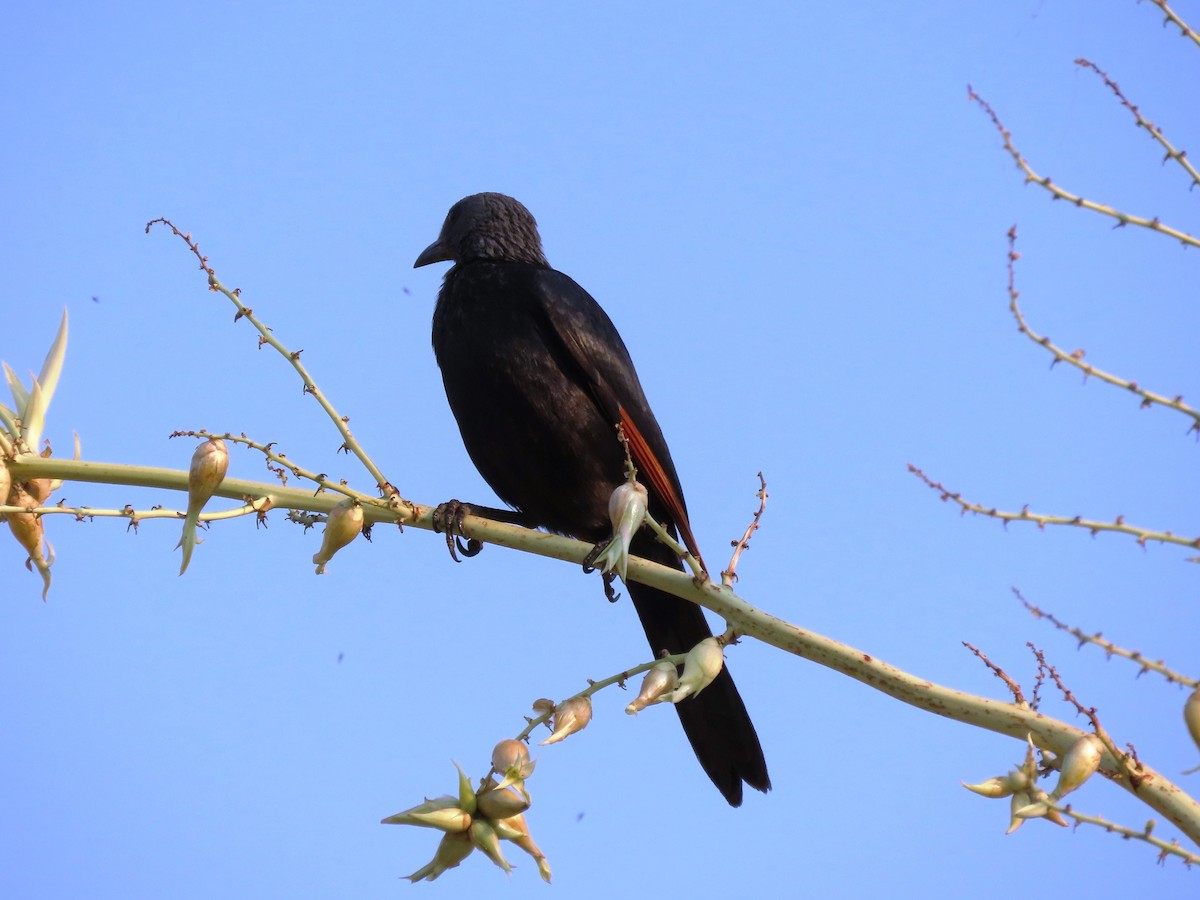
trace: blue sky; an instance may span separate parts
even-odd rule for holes
[[[1100,64],[1180,147],[1200,146],[1193,108],[1180,92],[1200,76],[1200,49],[1165,28],[1150,3],[1027,3],[689,4],[348,4],[122,4],[12,9],[3,72],[5,208],[0,234],[6,301],[0,356],[21,372],[38,367],[64,306],[72,313],[70,352],[46,432],[61,455],[78,431],[86,459],[186,468],[192,447],[167,436],[179,428],[245,431],[312,469],[370,486],[292,374],[206,286],[182,243],[144,222],[165,215],[194,235],[218,272],[304,361],[391,481],[415,501],[492,498],[462,449],[429,346],[429,321],[443,267],[410,269],[455,199],[482,189],[514,194],[538,216],[549,258],[601,301],[625,337],[679,468],[697,536],[710,561],[747,525],[761,469],[772,494],[762,529],[741,563],[741,593],[754,604],[944,685],[1002,698],[1001,686],[960,644],[969,640],[1031,689],[1033,640],[1116,737],[1170,777],[1198,761],[1180,722],[1184,693],[1059,636],[1013,602],[1010,587],[1069,621],[1186,670],[1195,663],[1197,571],[1186,550],[962,517],[905,472],[909,461],[985,505],[1127,521],[1197,535],[1197,447],[1186,420],[1060,368],[1015,330],[1005,295],[1005,230],[1019,224],[1022,303],[1033,328],[1160,393],[1196,398],[1194,251],[1053,202],[1023,181],[965,88],[969,82],[994,105],[1035,167],[1072,190],[1195,231],[1195,194],[1096,77],[1072,64],[1080,55]],[[0,893],[14,897],[351,897],[545,890],[524,859],[509,880],[479,857],[429,887],[399,881],[431,856],[437,836],[377,820],[455,785],[452,758],[478,776],[495,741],[518,731],[534,698],[561,696],[645,659],[645,645],[628,603],[612,605],[574,568],[493,548],[458,567],[429,533],[384,529],[342,552],[319,579],[308,562],[320,539],[273,517],[266,532],[243,519],[213,529],[180,579],[176,524],[48,523],[59,556],[48,603],[14,542],[1,541],[0,666]],[[625,695],[600,695],[589,730],[538,755],[529,821],[565,897],[792,889],[810,896],[938,896],[952,883],[982,899],[1032,891],[1194,893],[1194,876],[1133,843],[1035,821],[1006,838],[1007,805],[969,795],[957,782],[1000,774],[1020,759],[1017,742],[915,711],[838,675],[748,641],[728,654],[768,755],[776,790],[730,811],[702,775],[669,711],[624,717]],[[182,505],[171,494],[68,484],[58,496],[78,505]],[[1150,813],[1106,783],[1079,791],[1076,806],[1139,828]],[[268,480],[254,453],[233,449],[230,475]],[[1043,711],[1074,721],[1052,692]]]

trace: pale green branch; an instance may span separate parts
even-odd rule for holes
[[[1061,756],[1086,732],[1017,705],[958,691],[910,674],[858,649],[791,624],[751,605],[732,591],[709,580],[698,583],[693,575],[633,557],[627,570],[632,579],[696,603],[722,617],[737,632],[839,672],[914,707],[1023,741],[1030,736],[1037,746]],[[186,490],[187,472],[24,456],[10,462],[13,478],[21,481],[43,477]],[[467,515],[462,524],[465,537],[581,565],[593,548],[588,544],[567,538]],[[1200,804],[1163,776],[1141,762],[1136,786],[1120,775],[1108,776],[1173,822],[1194,841],[1200,844]],[[340,497],[227,478],[216,494],[237,499],[270,496],[273,506],[327,513],[340,501]],[[411,511],[388,509],[384,501],[363,497],[362,502],[367,521],[399,521],[432,532],[432,507],[413,504]],[[1116,769],[1117,761],[1108,758],[1105,766]]]

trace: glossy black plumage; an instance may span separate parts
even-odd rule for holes
[[[644,394],[625,345],[606,314],[582,287],[546,263],[533,217],[518,201],[500,194],[476,194],[452,207],[438,239],[417,258],[416,266],[447,260],[456,262],[445,277],[433,316],[433,345],[451,407],[471,459],[497,495],[531,523],[593,543],[606,538],[611,530],[606,507],[611,493],[623,480],[624,455],[614,433],[622,409],[646,444],[669,498],[649,485],[651,513],[662,522],[687,525],[682,491],[665,441]],[[687,736],[706,772],[732,806],[741,804],[743,782],[764,791],[770,787],[765,761],[751,721],[727,669],[702,694],[676,705]],[[700,607],[642,584],[630,583],[627,588],[653,651],[683,652],[712,634]],[[631,546],[635,554],[680,569],[680,561],[644,529]]]

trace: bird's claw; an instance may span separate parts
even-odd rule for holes
[[[582,562],[582,566],[584,574],[591,574],[595,569],[594,563],[607,547],[611,540],[606,540],[597,543],[585,557]]]
[[[610,603],[615,603],[622,596],[616,592],[613,587],[613,583],[616,578],[616,573],[602,573],[602,577],[605,595]]]
[[[473,513],[470,505],[454,499],[437,505],[432,515],[433,530],[437,533],[444,533],[448,550],[454,562],[460,562],[459,553],[468,558],[476,556],[481,552],[483,544],[478,539],[468,537],[465,545],[462,540],[462,522],[465,517]]]
[[[596,570],[594,563],[612,541],[606,540],[595,545],[582,561],[583,572],[589,574]],[[620,597],[613,587],[613,583],[617,577],[615,572],[601,572],[606,599],[610,602],[616,602]]]

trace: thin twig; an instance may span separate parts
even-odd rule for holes
[[[1062,199],[1076,206],[1116,219],[1119,227],[1131,224],[1175,238],[1187,246],[1200,247],[1200,239],[1163,223],[1158,217],[1148,218],[1131,215],[1107,205],[1094,202],[1069,192],[1055,185],[1049,177],[1039,175],[1024,158],[1012,142],[1012,135],[1004,126],[993,108],[968,85],[968,98],[981,106],[1002,136],[1005,148],[1026,176],[1026,181],[1035,183],[1045,189],[1056,199]]]
[[[1013,587],[1012,592],[1027,610],[1036,618],[1047,620],[1059,630],[1064,631],[1076,638],[1080,647],[1089,644],[1099,647],[1109,656],[1117,656],[1137,663],[1140,667],[1139,676],[1145,672],[1152,671],[1162,675],[1168,682],[1181,684],[1193,688],[1200,686],[1200,680],[1186,676],[1169,668],[1161,661],[1148,660],[1138,651],[1127,650],[1103,638],[1099,632],[1091,635],[1085,633],[1080,629],[1069,625],[1031,603],[1024,597],[1018,588]]]
[[[304,392],[314,397],[338,430],[343,439],[342,448],[355,455],[373,478],[384,496],[394,503],[407,502],[400,499],[393,488],[353,435],[348,426],[349,418],[340,414],[320,389],[300,360],[302,350],[292,351],[285,347],[274,335],[271,329],[255,316],[253,310],[242,302],[239,289],[230,290],[220,282],[208,260],[200,251],[191,234],[180,231],[169,219],[159,217],[147,223],[145,230],[149,233],[151,226],[160,223],[170,228],[173,234],[181,238],[200,262],[200,268],[206,273],[210,290],[224,294],[236,307],[235,321],[244,317],[259,333],[259,345],[268,344],[290,363],[302,379]]]
[[[1187,158],[1187,152],[1176,148],[1165,136],[1160,128],[1142,115],[1138,107],[1128,100],[1116,82],[1095,64],[1084,58],[1076,58],[1075,63],[1094,72],[1101,78],[1127,110],[1133,115],[1138,126],[1145,129],[1155,141],[1161,145],[1166,152],[1162,163],[1172,160],[1182,167],[1189,176],[1192,183],[1189,188],[1200,185],[1200,174]]]
[[[1120,751],[1100,721],[1095,707],[1085,707],[1065,684],[1055,667],[1046,661],[1043,651],[1030,642],[1027,646],[1035,656],[1040,670],[1047,672],[1067,701],[1075,707],[1078,713],[1087,717],[1097,738],[1101,741],[1111,757],[1117,764],[1120,776],[1129,783],[1135,794],[1144,776],[1140,763],[1133,754]]]
[[[1049,525],[1074,527],[1088,530],[1093,536],[1104,531],[1132,535],[1143,548],[1149,542],[1169,543],[1200,549],[1200,538],[1175,536],[1171,531],[1158,532],[1125,523],[1122,515],[1110,522],[1085,519],[1078,516],[1073,517],[1055,516],[1030,512],[1027,506],[1022,508],[1020,512],[1007,512],[973,503],[964,499],[961,494],[949,490],[940,483],[932,479],[916,466],[908,463],[908,470],[932,489],[940,493],[942,501],[952,501],[959,506],[963,514],[970,513],[994,518],[1004,522],[1031,522],[1042,528]]]
[[[1200,35],[1194,30],[1174,12],[1165,0],[1150,0],[1163,11],[1165,17],[1164,22],[1164,27],[1168,24],[1173,24],[1179,28],[1182,36],[1190,39],[1200,47]]]
[[[1024,708],[1029,706],[1019,685],[1000,667],[994,663],[981,651],[970,643],[963,641],[962,645],[968,649],[982,661],[993,673],[997,677],[1003,681],[1013,695],[1016,703]]]
[[[1154,820],[1149,820],[1144,828],[1140,831],[1111,822],[1099,816],[1092,816],[1078,812],[1070,805],[1059,805],[1047,797],[1044,801],[1047,805],[1074,820],[1078,824],[1087,824],[1096,826],[1127,839],[1138,840],[1148,843],[1160,850],[1159,859],[1161,863],[1169,856],[1177,856],[1189,867],[1194,864],[1200,864],[1200,856],[1181,847],[1176,839],[1168,841],[1153,836],[1152,832],[1156,824]]]
[[[1053,365],[1064,362],[1082,371],[1085,377],[1094,377],[1104,382],[1128,391],[1142,398],[1140,406],[1144,409],[1156,404],[1191,417],[1192,423],[1186,433],[1196,432],[1200,440],[1200,412],[1184,402],[1181,394],[1172,398],[1144,389],[1136,382],[1126,380],[1084,362],[1085,352],[1080,348],[1069,353],[1055,344],[1047,337],[1036,333],[1028,325],[1018,304],[1019,292],[1015,286],[1015,262],[1020,259],[1020,254],[1015,250],[1016,226],[1012,226],[1007,235],[1009,248],[1007,262],[1009,306],[1021,333],[1050,352],[1054,357]]]
[[[730,543],[734,550],[728,567],[721,573],[723,585],[730,588],[737,579],[736,569],[742,553],[748,548],[751,536],[758,530],[768,497],[765,480],[761,471],[757,474],[760,480],[760,489],[755,493],[760,502],[758,509],[754,514],[751,522],[740,539]]]
[[[569,699],[588,697],[612,685],[619,685],[623,687],[628,680],[649,670],[659,663],[666,661],[681,665],[687,656],[686,652],[662,657],[630,668],[602,680],[596,681],[588,680],[588,687],[565,699]],[[540,725],[549,723],[555,709],[552,707],[536,717],[526,717],[526,727],[515,736],[515,740],[528,741],[534,730]]]

